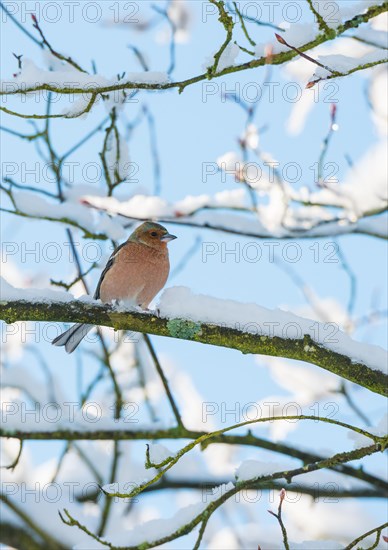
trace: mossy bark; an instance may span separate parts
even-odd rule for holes
[[[19,300],[0,303],[1,319],[9,323],[20,321],[63,322],[75,322],[106,326],[119,330],[126,330],[182,339],[190,341],[235,349],[245,354],[257,354],[282,357],[304,361],[318,366],[381,395],[388,395],[388,379],[387,375],[364,364],[353,361],[351,357],[335,352],[314,341],[309,334],[297,339],[266,336],[244,332],[236,328],[181,319],[164,319],[153,314],[133,311],[118,311],[109,306],[83,303],[78,301],[68,302],[31,302]]]

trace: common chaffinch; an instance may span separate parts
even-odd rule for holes
[[[177,237],[170,234],[162,225],[151,222],[145,222],[132,233],[127,240],[116,248],[110,257],[101,275],[93,299],[101,299],[102,302],[109,303],[115,300],[128,302],[143,309],[147,309],[148,305],[165,284],[168,277],[170,268],[167,243]],[[94,325],[86,324],[76,324],[54,339],[51,344],[58,346],[65,346],[66,353],[72,353]]]

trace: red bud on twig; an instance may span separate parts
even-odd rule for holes
[[[82,197],[79,201],[80,204],[87,206],[91,206],[91,204],[87,199],[83,198]]]
[[[316,85],[314,84],[316,84],[321,81],[320,77],[319,79],[311,81],[306,85],[306,89],[310,89]]]
[[[330,108],[331,116],[332,123],[334,123],[336,118],[337,110],[337,104],[333,103],[332,103]]]
[[[282,45],[287,45],[286,41],[284,40],[282,36],[276,33],[275,32],[275,36],[279,43],[284,44]]]

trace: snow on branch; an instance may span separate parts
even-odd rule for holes
[[[296,50],[283,45],[270,56],[261,54],[264,46],[257,46],[255,51],[257,58],[241,64],[222,64],[221,69],[218,62],[232,45],[233,31],[233,22],[231,16],[226,12],[223,3],[211,0],[220,10],[220,21],[227,33],[227,37],[213,58],[214,63],[206,72],[180,81],[170,81],[167,73],[146,71],[142,73],[123,73],[122,78],[109,79],[100,75],[90,75],[72,63],[68,63],[59,70],[47,71],[40,69],[30,60],[24,60],[20,73],[11,80],[1,80],[0,85],[0,95],[7,96],[40,92],[44,90],[66,95],[80,95],[82,105],[77,104],[77,108],[61,114],[29,115],[11,111],[2,105],[1,110],[11,115],[26,118],[44,118],[63,117],[74,118],[89,112],[102,95],[117,92],[125,95],[126,90],[163,90],[178,88],[179,94],[188,86],[199,82],[237,72],[253,69],[267,64],[280,65],[286,63],[298,55],[342,35],[346,31],[354,28],[387,11],[387,3],[379,0],[362,13],[353,16],[335,28],[330,28],[321,21],[320,30],[315,35],[312,24],[301,30],[299,25],[293,25],[291,32],[286,33],[287,37],[296,34],[303,37],[304,41]],[[328,75],[332,78],[344,77],[352,73],[387,61],[380,51],[365,61],[358,60],[340,64],[334,74]],[[329,76],[325,73],[316,76],[316,81]],[[123,99],[120,95],[116,102],[121,103]],[[66,60],[72,59],[63,56],[59,58]],[[235,58],[228,54],[228,58]]]
[[[158,306],[158,313],[127,310],[121,306],[106,306],[92,300],[82,301],[72,300],[71,294],[60,292],[56,300],[56,292],[43,290],[27,290],[15,289],[2,280],[0,311],[2,319],[9,323],[20,321],[80,322],[112,327],[116,330],[129,330],[235,349],[247,354],[259,354],[296,359],[316,365],[379,394],[387,395],[387,354],[382,348],[354,341],[333,323],[318,323],[281,310],[270,310],[255,304],[247,304],[193,294],[189,289],[182,287],[171,288],[164,291]]]
[[[81,230],[85,237],[104,240],[108,238],[119,240],[126,236],[126,227],[136,221],[146,221],[150,219],[164,223],[170,223],[190,227],[207,229],[255,238],[301,239],[312,238],[323,238],[335,235],[360,234],[386,239],[388,234],[386,208],[382,200],[373,202],[374,194],[369,188],[367,198],[360,179],[359,187],[363,192],[359,193],[355,185],[345,185],[339,189],[327,189],[314,193],[309,193],[303,189],[296,191],[289,189],[288,200],[304,204],[298,208],[288,207],[286,219],[281,223],[275,223],[271,214],[272,205],[259,207],[256,213],[247,206],[245,190],[241,189],[220,192],[213,196],[206,195],[188,196],[179,201],[172,203],[157,196],[133,195],[127,200],[119,200],[113,197],[83,194],[80,186],[67,196],[64,202],[56,204],[32,191],[15,191],[0,184],[0,188],[10,199],[13,209],[2,209],[6,212],[23,217],[61,223]],[[373,203],[370,213],[362,211],[362,206]],[[332,206],[343,209],[341,213],[329,212]]]
[[[214,488],[211,494],[207,495],[207,499],[195,504],[180,509],[175,516],[168,521],[164,520],[151,520],[136,527],[126,534],[126,547],[120,546],[96,535],[87,527],[72,516],[66,508],[60,515],[63,522],[68,525],[76,527],[104,546],[117,550],[135,550],[139,548],[152,548],[176,539],[190,532],[198,525],[202,524],[205,528],[210,516],[229,499],[244,489],[249,489],[258,482],[264,483],[271,480],[282,479],[290,480],[294,477],[329,467],[335,464],[343,464],[349,461],[365,457],[381,451],[381,447],[378,443],[352,451],[339,453],[327,459],[305,465],[299,468],[278,471],[265,475],[259,475],[254,478],[227,484]],[[127,498],[127,496],[109,492],[108,495],[120,498]],[[200,529],[200,533],[196,542],[201,540],[204,529]],[[140,487],[135,487],[132,492],[136,494],[140,492]],[[199,548],[199,544],[195,544],[195,548]],[[159,472],[160,477],[164,472]]]

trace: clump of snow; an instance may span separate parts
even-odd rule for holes
[[[255,460],[246,460],[240,464],[235,473],[236,480],[240,482],[255,479],[264,476],[271,475],[277,472],[288,471],[294,468],[296,466],[290,462],[286,463],[267,462]]]
[[[209,205],[210,198],[209,195],[203,194],[198,196],[192,195],[187,196],[183,199],[176,203],[173,209],[180,215],[189,215],[196,211],[201,209]]]
[[[126,234],[124,228],[117,220],[113,220],[104,213],[99,213],[95,212],[86,205],[81,203],[76,192],[74,194],[68,193],[67,200],[61,203],[55,203],[46,198],[29,191],[13,192],[13,198],[17,209],[25,214],[41,218],[64,220],[71,220],[87,231],[93,233],[105,235],[109,238],[116,240],[123,238]]]
[[[291,24],[283,22],[278,26],[284,30],[284,32],[279,32],[282,38],[292,46],[297,47],[301,46],[314,40],[318,33],[318,27],[313,23],[299,23]],[[271,43],[272,53],[275,54],[290,51],[290,48],[274,39],[273,45]],[[268,50],[268,43],[261,43],[256,45],[255,52],[256,57],[265,57]]]
[[[51,301],[66,303],[71,301],[75,298],[70,293],[48,289],[20,288],[15,288],[2,277],[0,277],[0,300],[3,302],[19,300],[23,300],[31,302],[53,302]]]
[[[387,32],[388,30],[388,21],[387,17],[386,12],[383,12],[371,20],[371,26],[374,30]],[[381,4],[381,0],[377,3]]]
[[[378,131],[381,136],[386,136],[388,132],[388,126],[387,122],[388,118],[388,105],[385,99],[388,95],[388,74],[386,68],[382,67],[383,68],[376,69],[372,78],[369,89],[369,97],[373,111],[373,119]]]
[[[187,43],[190,37],[190,31],[193,20],[193,15],[190,7],[190,3],[185,0],[171,0],[168,6],[167,11],[168,16],[175,26],[175,30],[174,39],[177,44],[182,44]],[[163,44],[171,42],[171,27],[163,29],[156,34],[156,41]]]
[[[350,3],[345,2],[339,4],[339,8],[337,18],[339,15],[340,22],[344,20],[348,20],[358,15],[361,15],[367,11],[372,5],[376,6],[384,3],[384,0],[373,0],[373,2],[370,0],[359,0],[361,1]],[[320,0],[321,2],[324,0]]]
[[[295,193],[294,198],[300,197],[301,201],[307,199],[313,203],[317,204],[338,206],[344,208],[350,220],[354,222],[358,218],[366,214],[371,213],[376,210],[381,210],[386,206],[387,194],[386,185],[388,158],[388,150],[385,138],[369,149],[365,154],[349,171],[344,181],[341,185],[328,183],[325,188],[317,192],[309,194],[305,188]]]
[[[82,199],[87,203],[98,208],[105,209],[114,214],[121,214],[130,217],[147,219],[148,218],[161,217],[171,215],[171,210],[167,202],[162,198],[154,196],[136,195],[125,201],[120,201],[114,197],[103,197],[87,195]]]
[[[234,488],[234,484],[230,483],[215,488],[212,494],[206,494],[206,497],[200,502],[186,506],[177,511],[171,518],[153,519],[137,525],[136,527],[126,532],[125,537],[126,545],[131,546],[141,546],[146,540],[148,544],[165,537],[179,530],[183,526],[189,523],[199,516],[210,503],[216,500],[226,493]],[[112,488],[115,489],[117,484],[113,484],[113,486],[108,486],[109,492]]]
[[[346,56],[341,54],[329,55],[322,55],[318,56],[318,61],[333,71],[345,74],[360,66],[378,62],[388,61],[386,50],[376,49],[360,57]],[[324,79],[331,75],[333,73],[322,67],[317,67],[311,80]]]
[[[217,72],[220,72],[225,69],[234,65],[236,59],[240,53],[240,49],[238,45],[232,42],[230,42],[226,47],[219,59],[217,67]],[[214,53],[212,56],[207,58],[204,65],[205,70],[212,67],[214,63]]]
[[[254,151],[258,148],[259,144],[259,132],[257,127],[255,124],[251,123],[247,127],[241,137],[241,141],[247,148],[252,150]]]
[[[244,189],[236,189],[234,190],[227,190],[216,193],[210,201],[210,206],[217,207],[238,208],[242,208],[246,206],[246,194]]]
[[[20,191],[13,194],[13,196],[17,209],[26,214],[33,216],[56,218],[69,218],[77,221],[81,225],[87,227],[93,225],[93,213],[82,205],[65,202],[57,204],[48,201],[47,199],[32,192],[26,191]]]
[[[225,49],[220,58],[217,69],[218,72],[223,70],[226,68],[234,65],[236,59],[240,53],[240,49],[238,45],[234,43],[230,42]]]
[[[281,226],[286,214],[288,208],[288,204],[284,192],[283,187],[279,185],[272,185],[268,191],[268,204],[259,207],[259,210],[261,222],[269,231],[274,231],[277,227]]]
[[[82,115],[82,118],[86,118],[88,113],[85,112],[89,105],[93,95],[87,93],[83,93],[72,105],[71,107],[67,107],[61,112],[68,118],[74,118]],[[96,102],[99,100],[97,98]]]
[[[136,488],[145,484],[153,479],[157,473],[157,470],[153,468],[147,469],[140,467],[136,468],[136,474],[131,476],[130,479],[124,482],[118,482],[107,484],[102,487],[106,494],[128,494]]]
[[[228,152],[223,155],[217,158],[216,161],[218,166],[221,170],[237,172],[243,161],[235,152]]]
[[[163,445],[158,443],[150,444],[148,452],[149,452],[149,459],[152,464],[157,465],[162,463],[171,457],[173,457],[175,453],[171,451]]]
[[[302,339],[304,335],[308,335],[318,344],[340,354],[351,357],[354,362],[359,361],[369,366],[370,368],[387,372],[387,352],[378,346],[374,346],[355,341],[338,329],[333,336],[333,327],[327,324],[315,322],[278,309],[270,310],[259,305],[220,299],[204,295],[195,295],[187,287],[175,287],[164,290],[158,306],[161,316],[167,318],[177,318],[225,326],[244,332],[264,337],[274,337]]]
[[[302,93],[300,99],[293,104],[287,124],[287,128],[290,133],[294,135],[299,134],[303,129],[305,125],[307,117],[314,107],[318,105],[317,94],[322,92],[322,88],[319,90],[319,83],[312,89],[306,89],[306,84],[311,80],[315,80],[312,76],[314,69],[314,65],[309,61],[299,55],[288,63],[284,65],[283,71],[287,77],[295,81],[295,78],[300,84],[300,88]],[[322,44],[315,48],[312,54],[313,58],[332,56],[332,60],[334,65],[336,64],[337,55],[339,55],[354,59],[356,64],[359,64],[361,59],[366,55],[371,53],[374,49],[370,46],[355,40],[350,37],[342,37],[337,40]],[[378,102],[385,105],[385,96],[381,95]],[[320,12],[322,15],[326,12],[322,7]],[[362,71],[354,74],[363,75]],[[327,9],[332,11],[330,4]],[[357,31],[358,37],[361,27]]]
[[[106,161],[109,174],[112,182],[125,180],[130,173],[131,167],[128,144],[119,132],[110,132],[107,142]]]
[[[373,5],[378,5],[382,4],[384,0],[378,0],[371,2],[371,0],[364,0],[349,2],[339,2],[334,4],[329,0],[315,0],[315,6],[318,12],[323,18],[328,26],[333,29],[338,28],[340,24],[357,16],[363,14]]]
[[[388,414],[385,414],[378,423],[375,427],[368,427],[367,431],[377,436],[384,437],[388,435]],[[366,446],[371,445],[372,441],[371,439],[363,435],[353,431],[349,431],[348,434],[349,439],[353,440],[355,449],[361,448]]]
[[[125,201],[119,200],[114,197],[108,197],[89,195],[84,195],[83,200],[84,204],[88,204],[97,208],[105,210],[112,214],[121,215],[137,219],[165,218],[179,216],[188,216],[201,209],[206,207],[219,208],[243,208],[246,204],[246,195],[244,189],[229,190],[222,191],[213,195],[190,195],[175,203],[171,203],[157,196],[135,195]]]
[[[246,206],[246,194],[244,189],[237,189],[229,191],[227,190],[216,193],[214,196],[205,195],[195,196],[188,196],[173,205],[173,210],[181,215],[190,215],[197,210],[207,207],[220,208],[224,207],[227,208],[242,208]]]
[[[126,73],[122,80],[118,80],[117,77],[109,79],[103,76],[94,74],[90,75],[86,73],[79,71],[69,64],[64,63],[56,68],[56,70],[48,70],[40,68],[31,59],[23,58],[23,64],[22,68],[16,76],[11,80],[1,80],[0,85],[3,92],[9,90],[11,84],[13,85],[12,89],[18,89],[26,91],[33,89],[44,84],[63,88],[80,89],[89,92],[95,88],[111,86],[128,83],[163,84],[169,82],[169,77],[165,72],[147,71],[136,73]]]

